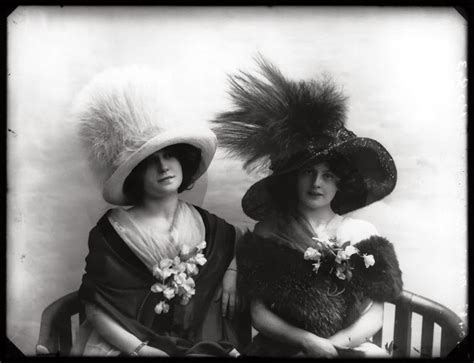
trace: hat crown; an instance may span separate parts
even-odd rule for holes
[[[284,155],[280,158],[270,158],[271,163],[269,168],[274,172],[280,172],[293,167],[298,160],[303,160],[308,159],[306,155],[311,156],[315,156],[337,146],[346,141],[352,139],[357,138],[357,135],[343,126],[336,130],[332,129],[325,130],[319,134],[306,139],[302,144],[294,146],[294,152],[288,155]]]
[[[73,112],[78,124],[82,145],[88,156],[90,164],[95,176],[102,182],[109,178],[121,164],[150,140],[168,130],[172,130],[181,126],[194,128],[200,125],[187,117],[180,117],[179,110],[175,109],[176,100],[170,98],[177,93],[172,91],[173,82],[169,76],[149,67],[133,65],[125,67],[109,69],[95,76],[82,90],[75,101]]]

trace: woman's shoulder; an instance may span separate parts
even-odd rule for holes
[[[191,210],[196,212],[200,216],[204,223],[206,228],[207,228],[211,225],[222,226],[220,227],[226,226],[226,228],[231,228],[235,230],[235,226],[228,222],[223,218],[217,215],[202,207],[191,204],[187,202],[183,202],[185,206]]]
[[[275,231],[276,223],[274,220],[270,219],[265,219],[255,224],[254,228],[253,233],[261,237],[267,237],[271,236],[273,231]]]
[[[303,253],[295,248],[289,245],[274,235],[271,235],[270,231],[266,230],[268,225],[264,224],[258,224],[254,229],[254,231],[248,231],[242,236],[237,245],[237,259],[241,261],[244,260],[248,263],[253,263],[274,266],[279,266],[284,269],[283,265],[287,266],[299,266],[303,260]]]
[[[121,208],[110,208],[105,211],[97,221],[95,225],[91,228],[90,233],[91,234],[100,234],[110,226],[111,226],[112,222],[115,218],[118,212]]]
[[[342,220],[337,230],[337,238],[344,242],[349,241],[352,243],[356,243],[362,240],[370,237],[375,235],[379,235],[378,231],[374,225],[367,221],[350,217],[346,217],[342,219]]]
[[[182,206],[186,208],[188,208],[193,211],[197,211],[202,218],[207,220],[208,219],[222,220],[225,221],[224,219],[208,210],[200,206],[195,205],[188,202],[182,201],[180,201]]]

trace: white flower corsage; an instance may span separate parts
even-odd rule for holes
[[[164,298],[156,305],[154,310],[158,314],[169,312],[170,306],[168,302],[177,297],[180,297],[180,303],[185,306],[195,293],[195,282],[193,278],[199,271],[198,265],[203,266],[207,261],[202,251],[206,248],[206,242],[204,241],[191,250],[188,246],[182,246],[180,253],[174,259],[166,258],[162,259],[159,263],[155,264],[152,270],[154,277],[159,281],[151,286],[151,291],[155,293],[161,293]]]
[[[327,234],[320,232],[317,237],[312,238],[315,242],[315,248],[311,247],[307,248],[304,254],[304,259],[306,260],[315,261],[312,263],[314,272],[318,273],[321,263],[325,260],[333,260],[334,262],[329,274],[334,273],[336,277],[342,280],[350,280],[352,277],[352,272],[353,268],[350,262],[350,257],[355,254],[360,255],[360,251],[349,242],[341,243],[334,238],[332,240]],[[364,255],[360,256],[364,259],[365,267],[368,268],[375,264],[375,260],[373,255],[362,254]]]

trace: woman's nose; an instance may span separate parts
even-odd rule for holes
[[[165,172],[169,169],[168,164],[163,158],[161,158],[157,160],[157,167],[159,172],[161,173]]]
[[[316,174],[313,178],[314,178],[313,181],[313,186],[317,187],[321,186],[322,179],[320,174]]]

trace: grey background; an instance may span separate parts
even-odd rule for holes
[[[255,70],[252,58],[258,51],[277,65],[289,77],[297,79],[313,77],[329,72],[349,96],[348,127],[360,135],[375,138],[387,148],[396,161],[400,178],[395,191],[385,199],[352,214],[373,223],[381,233],[395,244],[407,289],[441,302],[466,319],[467,267],[466,193],[466,23],[455,10],[448,8],[221,8],[19,7],[8,19],[8,148],[7,335],[24,353],[33,354],[38,333],[41,312],[50,302],[79,287],[87,251],[87,233],[109,206],[102,200],[99,187],[95,184],[77,142],[76,133],[68,113],[74,96],[96,73],[112,66],[146,64],[168,72],[172,82],[167,97],[191,115],[207,119],[229,107],[225,75],[238,69]],[[262,175],[246,175],[238,161],[228,159],[219,151],[207,174],[186,197],[239,226],[252,226],[252,221],[241,212],[240,200],[247,188]]]

